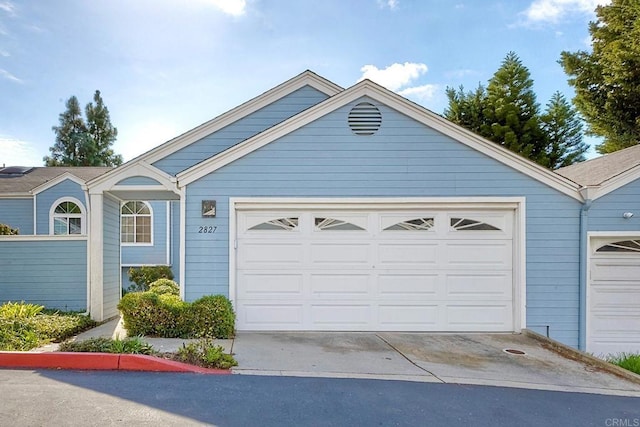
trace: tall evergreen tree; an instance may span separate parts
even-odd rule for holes
[[[101,97],[100,92],[96,91],[94,95],[94,103],[87,104],[85,110],[87,121],[84,120],[78,100],[75,96],[70,97],[65,104],[66,110],[59,115],[59,126],[53,126],[52,130],[56,133],[56,142],[49,150],[52,155],[43,157],[46,166],[117,166],[122,164],[122,156],[114,154],[111,147],[117,138],[117,130],[111,123],[109,113]]]
[[[547,138],[547,156],[550,168],[555,169],[573,164],[585,160],[585,153],[589,147],[583,140],[581,119],[563,95],[557,91],[552,96],[544,112],[541,117],[542,126]]]
[[[575,88],[576,94],[573,101],[587,123],[587,134],[604,137],[604,142],[595,147],[598,152],[604,154],[640,143],[640,2],[636,0],[612,0],[610,4],[596,7],[597,20],[589,24],[592,46],[592,51],[562,52],[560,62],[569,78],[568,83]]]
[[[443,113],[446,118],[472,131],[544,166],[553,168],[584,160],[583,154],[587,147],[582,141],[580,120],[577,114],[559,93],[552,98],[544,114],[540,113],[529,70],[525,67],[515,53],[509,52],[496,72],[489,81],[486,90],[481,84],[474,92],[465,92],[463,86],[458,89],[447,88],[448,106]]]

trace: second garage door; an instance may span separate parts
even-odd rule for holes
[[[514,331],[513,300],[513,210],[474,211],[470,210],[451,211],[439,210],[422,211],[291,210],[237,211],[237,257],[236,296],[237,326],[239,330],[447,331]]]

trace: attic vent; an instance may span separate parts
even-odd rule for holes
[[[371,135],[378,131],[381,125],[381,113],[377,107],[370,103],[363,102],[356,105],[350,112],[348,118],[349,128],[357,135]]]

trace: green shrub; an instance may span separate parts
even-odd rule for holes
[[[44,310],[44,306],[33,304],[25,303],[23,300],[21,303],[7,302],[0,306],[0,317],[7,319],[21,319],[33,317]]]
[[[0,235],[17,235],[19,234],[19,230],[18,229],[14,229],[9,226],[5,224],[0,224]]]
[[[146,343],[142,338],[137,336],[123,339],[115,339],[99,337],[80,341],[66,342],[60,345],[59,351],[68,352],[96,352],[122,354],[136,354],[153,355],[157,353],[150,344]]]
[[[34,328],[32,323],[25,323],[24,320],[0,318],[0,351],[26,351],[37,347],[44,342]]]
[[[168,279],[159,279],[153,282],[149,286],[149,291],[161,295],[167,294],[172,295],[179,296],[179,285],[175,281]]]
[[[225,297],[220,295],[203,297],[191,304],[183,301],[176,295],[170,294],[163,294],[159,295],[151,291],[126,294],[121,300],[118,307],[122,314],[125,327],[130,334],[137,335],[159,336],[170,338],[228,338],[234,336],[235,318],[230,301]]]
[[[235,315],[230,301],[224,295],[211,295],[204,296],[192,303],[190,310],[190,314],[193,325],[193,332],[196,337],[209,338],[228,338],[233,337],[235,328]]]
[[[159,279],[163,278],[172,280],[174,277],[170,267],[166,266],[145,266],[138,268],[130,268],[128,272],[129,280],[135,284],[129,287],[129,292],[141,291],[145,291],[149,290],[149,285]]]
[[[640,354],[625,353],[621,353],[617,355],[611,356],[607,359],[608,362],[640,375]]]
[[[197,342],[185,344],[179,349],[176,356],[176,360],[187,363],[210,368],[228,369],[238,364],[236,360],[229,354],[224,353],[223,347],[214,344],[212,340],[208,339],[202,339]]]

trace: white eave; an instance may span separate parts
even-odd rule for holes
[[[65,181],[65,180],[69,180],[83,187],[85,185],[85,181],[81,179],[69,172],[65,172],[31,190],[32,195],[36,195],[61,183]]]
[[[269,129],[230,148],[182,172],[177,175],[179,186],[183,187],[248,154],[358,99],[366,96],[384,104],[453,139],[557,190],[579,201],[583,201],[579,185],[501,146],[483,138],[404,98],[368,80],[364,80],[359,83]]]
[[[595,200],[608,194],[636,180],[640,179],[640,164],[631,168],[596,185],[586,186],[581,189],[584,198],[587,199]]]
[[[176,178],[153,166],[143,161],[138,160],[121,166],[113,171],[87,182],[87,186],[90,194],[100,194],[108,192],[122,199],[154,199],[154,192],[161,199],[178,199],[180,194],[176,184]],[[124,185],[120,183],[124,180],[135,177],[142,177],[149,178],[159,183],[156,185]]]

